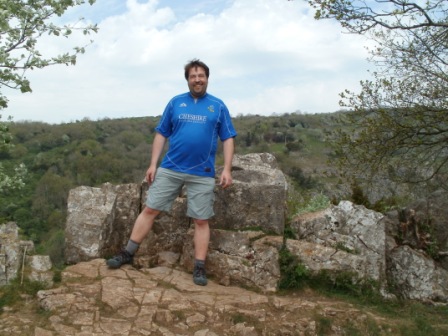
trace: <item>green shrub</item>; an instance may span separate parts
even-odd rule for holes
[[[315,318],[317,326],[317,335],[321,336],[326,335],[331,335],[332,331],[332,320],[326,317],[319,315],[315,317]]]
[[[280,279],[278,285],[278,290],[299,290],[308,287],[318,290],[325,293],[332,294],[346,295],[360,299],[365,302],[373,303],[382,302],[383,298],[380,294],[379,285],[376,281],[359,279],[357,274],[353,272],[333,272],[326,270],[322,270],[314,274],[302,263],[298,257],[294,255],[283,245],[279,252]]]
[[[370,208],[370,203],[367,196],[365,195],[363,190],[359,184],[355,181],[351,184],[352,195],[351,196],[351,200],[354,204],[361,205],[365,206],[366,208]]]
[[[289,175],[296,185],[298,187],[302,189],[309,190],[317,187],[318,185],[318,181],[309,176],[305,176],[302,169],[299,167],[294,166],[289,169],[286,173]]]
[[[284,239],[295,239],[296,236],[294,231],[291,226],[290,223],[286,223],[285,225],[284,232]]]
[[[308,201],[301,205],[296,209],[295,215],[297,215],[305,213],[314,212],[328,208],[331,204],[330,199],[325,195],[321,193],[319,193],[311,197]]]
[[[279,290],[290,289],[300,289],[305,285],[307,280],[309,276],[309,271],[300,261],[296,256],[292,255],[288,249],[284,245],[279,252],[279,261],[281,276],[278,285]]]

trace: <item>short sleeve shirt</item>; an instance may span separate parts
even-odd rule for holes
[[[177,96],[171,99],[167,105],[160,121],[155,130],[169,140],[169,147],[167,152],[161,163],[161,167],[184,173],[201,176],[215,177],[215,157],[218,145],[218,138],[222,141],[236,136],[237,134],[232,124],[229,112],[223,101],[207,93],[202,98],[193,98],[189,92]]]

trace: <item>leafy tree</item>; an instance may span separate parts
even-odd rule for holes
[[[316,9],[315,16],[316,19],[337,19],[343,27],[348,29],[350,32],[361,33],[369,32],[374,28],[381,27],[391,30],[414,30],[422,28],[447,28],[448,26],[446,19],[448,4],[443,0],[429,0],[424,2],[403,0],[356,0],[352,1],[342,0],[308,0],[309,4]]]
[[[301,168],[294,166],[287,171],[287,173],[298,187],[301,189],[311,189],[315,188],[318,184],[318,182],[311,177],[310,176],[306,176]]]
[[[68,195],[69,191],[73,186],[72,182],[68,178],[60,176],[49,171],[47,171],[38,182],[35,190],[35,194],[32,207],[34,215],[35,213],[40,219],[47,219],[54,209],[65,210],[67,203]]]
[[[0,192],[19,189],[24,185],[23,179],[26,173],[26,167],[22,164],[16,167],[13,174],[9,174],[5,172],[5,168],[0,163]],[[0,122],[0,155],[7,154],[13,146],[11,142],[12,140],[12,135],[10,134],[8,125]]]
[[[75,46],[73,51],[51,56],[44,56],[38,48],[37,43],[42,36],[46,35],[67,38],[75,31],[81,31],[86,35],[97,31],[96,25],[83,25],[78,23],[67,25],[58,25],[54,24],[54,18],[62,16],[70,7],[81,5],[87,2],[92,5],[96,0],[19,0],[9,1],[1,0],[0,4],[0,110],[7,108],[7,97],[2,93],[1,89],[5,87],[12,89],[17,89],[24,93],[31,92],[31,85],[25,75],[28,70],[59,64],[72,65],[76,64],[76,57],[85,51],[84,47]],[[20,186],[23,167],[19,165],[18,174],[10,176],[0,171],[0,191],[8,188],[13,189]],[[11,140],[11,135],[6,123],[1,121],[0,114],[0,147],[8,146]]]
[[[16,190],[22,188],[24,185],[24,179],[26,175],[27,170],[24,164],[21,164],[16,167],[13,174],[6,174],[3,167],[0,163],[0,192]]]
[[[80,30],[86,35],[97,30],[96,25],[79,26],[76,24],[59,26],[53,23],[52,19],[56,16],[60,17],[71,7],[77,6],[85,3],[85,0],[66,0],[62,1],[42,0],[17,0],[13,1],[0,1],[0,87],[4,86],[14,89],[18,89],[22,92],[31,92],[31,85],[24,75],[28,69],[41,68],[56,64],[75,65],[77,55],[84,52],[84,47],[74,47],[74,51],[49,57],[44,57],[37,47],[38,40],[44,35],[67,38],[76,30]],[[0,94],[0,107],[5,108],[7,104],[7,98]],[[96,0],[88,0],[89,4],[93,4]]]
[[[341,106],[351,108],[355,113],[349,113],[346,122],[353,126],[352,132],[339,132],[337,143],[339,147],[342,166],[355,168],[361,174],[370,173],[370,176],[383,175],[400,182],[425,183],[439,186],[447,183],[448,171],[448,152],[446,148],[448,136],[448,2],[444,0],[429,0],[424,2],[403,0],[348,1],[344,0],[310,0],[309,2],[316,10],[315,18],[320,19],[336,19],[351,33],[365,34],[376,42],[371,52],[370,61],[378,67],[371,80],[361,81],[361,93],[355,93],[348,91],[341,93]]]

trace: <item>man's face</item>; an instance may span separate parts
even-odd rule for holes
[[[190,92],[191,93],[193,97],[198,98],[203,96],[206,92],[208,83],[208,79],[206,76],[205,70],[201,67],[196,67],[191,69],[190,68],[188,79],[188,85]]]

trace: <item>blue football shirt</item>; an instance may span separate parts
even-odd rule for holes
[[[232,123],[229,112],[223,101],[207,93],[202,98],[193,98],[189,92],[173,97],[166,107],[158,126],[154,129],[169,140],[169,148],[161,163],[161,167],[184,173],[201,176],[215,177],[215,157],[218,145],[218,138],[222,141],[237,135]]]

